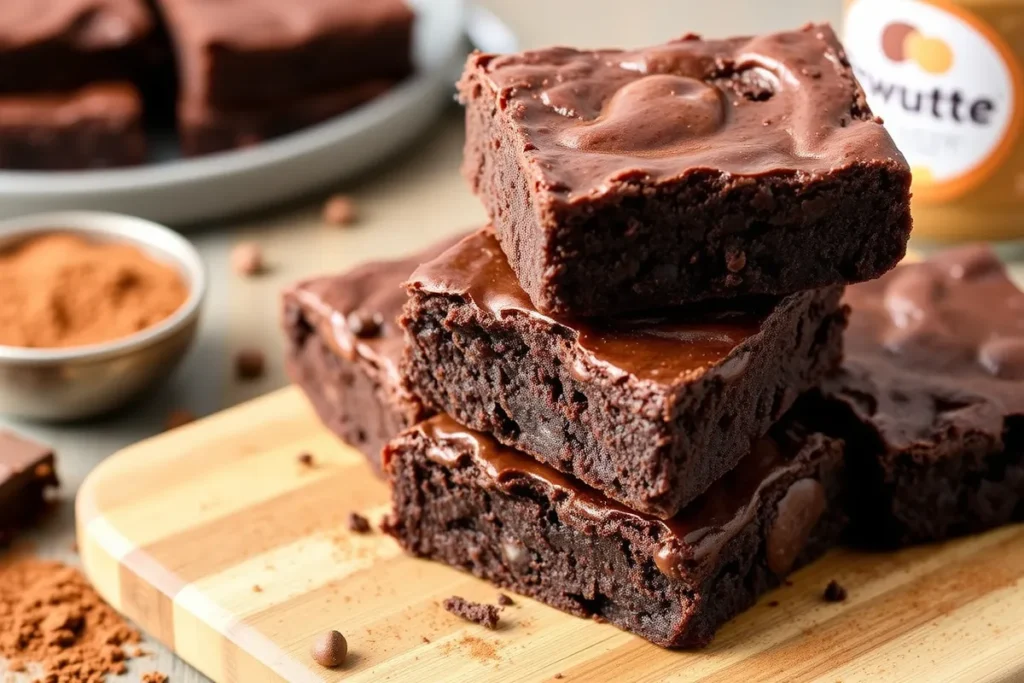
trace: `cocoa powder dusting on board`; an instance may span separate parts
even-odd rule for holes
[[[36,662],[43,667],[42,683],[96,683],[104,680],[108,674],[121,674],[127,670],[125,660],[130,656],[123,646],[140,642],[140,634],[101,599],[80,571],[58,562],[20,556],[0,561],[0,656],[19,663]]]

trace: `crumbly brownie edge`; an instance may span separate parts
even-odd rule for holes
[[[133,120],[117,120],[105,121],[97,119],[82,120],[71,126],[52,127],[45,124],[37,125],[0,126],[0,168],[27,170],[77,170],[133,166],[143,163],[146,157],[146,142],[140,118]]]
[[[437,464],[425,454],[433,443],[411,430],[394,440],[385,451],[395,508],[390,531],[410,553],[440,561],[577,616],[601,618],[664,647],[705,647],[722,624],[751,606],[761,594],[778,585],[782,579],[768,568],[765,539],[775,517],[776,506],[794,481],[811,476],[823,484],[829,504],[796,561],[793,570],[815,559],[836,543],[845,523],[840,504],[842,455],[839,442],[824,443],[824,455],[777,480],[752,520],[720,551],[710,572],[692,583],[669,579],[653,564],[661,525],[619,522],[595,535],[592,527],[573,527],[541,486],[524,479],[512,495],[494,489],[478,464],[466,453],[453,468]]]
[[[839,306],[841,287],[787,297],[755,339],[747,340],[736,353],[751,353],[744,374],[728,381],[715,374],[671,390],[636,378],[616,379],[601,366],[587,367],[592,378],[583,382],[573,368],[579,364],[574,342],[563,328],[551,327],[528,316],[510,315],[499,320],[460,297],[413,291],[402,318],[407,341],[401,372],[406,388],[427,405],[579,479],[636,510],[664,518],[671,517],[747,454],[750,442],[765,433],[803,391],[811,387],[840,361],[846,314]]]
[[[402,401],[377,368],[368,363],[353,362],[335,353],[305,316],[300,305],[286,295],[284,302],[284,327],[287,340],[286,371],[293,382],[304,392],[323,424],[337,436],[363,453],[377,474],[381,474],[381,450],[389,439],[427,414],[419,404],[410,399]]]
[[[467,133],[463,172],[487,208],[503,248],[525,291],[542,312],[583,316],[604,315],[746,294],[783,294],[835,284],[846,284],[873,279],[895,266],[904,256],[911,225],[909,206],[910,173],[897,162],[869,162],[831,171],[811,181],[786,172],[753,180],[715,173],[691,173],[680,181],[655,185],[624,181],[604,198],[566,202],[545,191],[533,168],[522,160],[523,141],[516,133],[509,113],[494,107],[496,95],[483,78],[471,72],[460,82],[466,107]]]

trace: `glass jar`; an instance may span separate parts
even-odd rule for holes
[[[873,110],[882,120],[913,169],[913,238],[939,242],[986,240],[1003,241],[1024,239],[1024,70],[1024,0],[846,0],[843,42]]]

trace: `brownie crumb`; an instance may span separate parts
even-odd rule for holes
[[[514,604],[514,601],[508,596],[500,592],[498,595],[497,601],[500,606],[509,606]]]
[[[357,212],[355,202],[349,197],[345,195],[337,194],[330,197],[324,204],[322,216],[324,222],[330,225],[337,226],[349,226],[356,222],[357,218]]]
[[[265,356],[261,350],[249,348],[238,351],[235,357],[235,373],[237,378],[243,380],[253,380],[262,377],[265,371]]]
[[[430,644],[431,642],[427,637],[423,636],[421,636],[421,638],[422,642],[426,644]]]
[[[767,603],[769,607],[778,607],[780,603],[776,600],[772,600]]]
[[[298,462],[302,465],[308,467],[312,467],[314,463],[314,459],[311,453],[307,452],[301,452],[297,457]]]
[[[554,674],[553,678],[557,680],[560,680],[564,678],[564,675],[561,673],[558,673]]]
[[[835,580],[831,580],[824,591],[823,597],[826,602],[843,602],[847,597],[847,590]]]
[[[746,254],[742,251],[729,251],[726,255],[726,265],[728,270],[732,273],[738,273],[744,269],[746,265]]]
[[[252,592],[257,593],[262,593],[263,589],[260,585],[256,584],[252,586]]]
[[[444,608],[449,612],[466,620],[493,630],[497,627],[499,616],[499,607],[472,602],[458,596],[451,596],[443,602]]]
[[[231,256],[231,262],[232,268],[236,274],[246,277],[249,277],[261,274],[265,270],[265,266],[262,249],[259,245],[251,242],[244,242],[236,245],[232,251]]]
[[[194,413],[188,410],[182,409],[175,409],[169,413],[165,421],[165,430],[168,431],[178,428],[193,422],[197,419]]]
[[[371,526],[369,520],[364,516],[355,512],[351,512],[349,518],[349,530],[355,533],[364,534],[371,532]]]
[[[317,637],[311,649],[311,655],[316,662],[326,668],[334,668],[343,664],[347,656],[348,647],[346,638],[338,631],[334,630],[323,633]]]
[[[168,683],[170,679],[166,674],[159,672],[147,672],[142,675],[141,683]]]

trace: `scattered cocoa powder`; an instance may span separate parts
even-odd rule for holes
[[[109,674],[121,674],[127,670],[125,662],[129,655],[122,646],[140,642],[140,634],[101,599],[78,569],[56,562],[19,555],[0,562],[0,655],[24,668],[26,662],[38,662],[43,670],[42,683],[99,683]]]
[[[180,308],[189,296],[188,286],[178,269],[153,259],[132,244],[112,242],[93,242],[74,234],[54,233],[35,237],[0,255],[0,345],[36,348],[72,347],[105,342],[126,337],[162,322]]]
[[[170,679],[166,674],[159,672],[147,672],[142,675],[141,683],[168,683]]]

